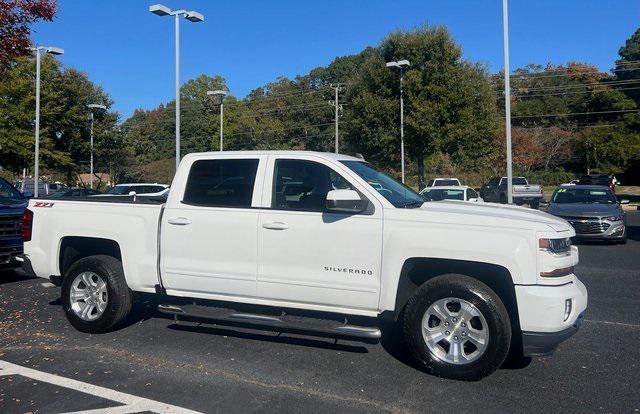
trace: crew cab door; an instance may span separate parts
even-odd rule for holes
[[[323,310],[358,309],[374,310],[378,308],[382,246],[382,209],[375,198],[368,194],[369,190],[351,177],[346,167],[333,164],[325,159],[308,155],[269,158],[263,196],[263,209],[260,214],[258,227],[259,241],[259,261],[257,291],[259,297],[278,301],[297,302]],[[370,209],[362,213],[354,214],[328,212],[325,207],[327,192],[336,189],[353,189],[371,201]]]
[[[199,294],[205,297],[215,295],[229,295],[244,297],[255,295],[257,263],[257,236],[258,210],[251,207],[259,199],[260,189],[256,182],[261,182],[261,170],[266,158],[259,156],[249,156],[226,154],[214,158],[203,156],[185,157],[184,161],[190,168],[181,168],[174,180],[175,185],[170,194],[161,222],[161,271],[163,282],[169,294]]]

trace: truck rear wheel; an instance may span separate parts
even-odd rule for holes
[[[78,260],[66,272],[62,286],[61,294],[63,307],[67,318],[74,327],[80,331],[90,333],[99,333],[109,331],[123,321],[129,313],[132,305],[132,292],[127,286],[121,262],[114,257],[103,255],[95,255]]]
[[[436,277],[421,286],[406,305],[403,324],[404,335],[409,349],[415,358],[428,372],[441,377],[462,380],[478,380],[490,374],[500,367],[508,353],[511,340],[511,326],[508,313],[499,297],[487,286],[478,280],[462,275],[449,274]]]

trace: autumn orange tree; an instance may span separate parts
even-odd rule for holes
[[[31,46],[30,33],[30,25],[39,20],[52,21],[57,9],[57,4],[56,0],[0,0],[0,70],[6,68],[8,64],[18,57],[26,55],[30,53],[28,48]]]

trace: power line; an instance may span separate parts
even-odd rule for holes
[[[635,90],[640,89],[640,87],[631,87],[627,88],[616,88],[608,89],[592,90],[578,91],[562,92],[542,94],[529,95],[525,94],[513,94],[512,96],[519,98],[529,98],[551,96],[563,96],[567,95],[591,93],[596,93],[616,91]]]
[[[241,135],[256,134],[256,135],[265,133],[270,132],[278,132],[290,130],[302,129],[306,129],[326,126],[333,125],[333,122],[329,122],[327,123],[311,125],[305,125],[293,127],[262,130],[254,130],[245,132],[230,134],[225,135],[228,136],[234,136]]]
[[[567,85],[561,85],[538,87],[530,87],[523,86],[511,89],[533,91],[543,91],[547,90],[551,91],[556,90],[568,90],[586,87],[591,87],[616,86],[627,85],[631,84],[640,83],[640,79],[634,79],[630,80],[624,80],[608,81],[592,83],[579,83]],[[504,92],[504,90],[500,89],[495,92]]]
[[[524,118],[530,118],[553,117],[567,116],[586,115],[606,114],[613,113],[630,113],[632,112],[639,113],[640,109],[631,109],[629,110],[624,110],[602,111],[585,112],[577,113],[566,113],[552,114],[530,115],[512,116],[511,119]]]

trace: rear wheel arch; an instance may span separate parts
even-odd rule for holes
[[[508,269],[502,266],[495,264],[463,260],[432,258],[422,258],[417,257],[407,259],[403,265],[397,287],[394,317],[399,319],[408,301],[423,284],[438,276],[448,274],[457,274],[467,276],[479,280],[493,290],[501,300],[508,311],[514,333],[520,332],[519,317],[515,289],[512,277]],[[520,340],[520,335],[512,335],[515,341]]]
[[[67,236],[61,239],[59,248],[58,263],[59,274],[63,277],[69,268],[78,261],[89,256],[100,255],[110,256],[122,262],[122,255],[119,243],[115,240],[95,237]]]

